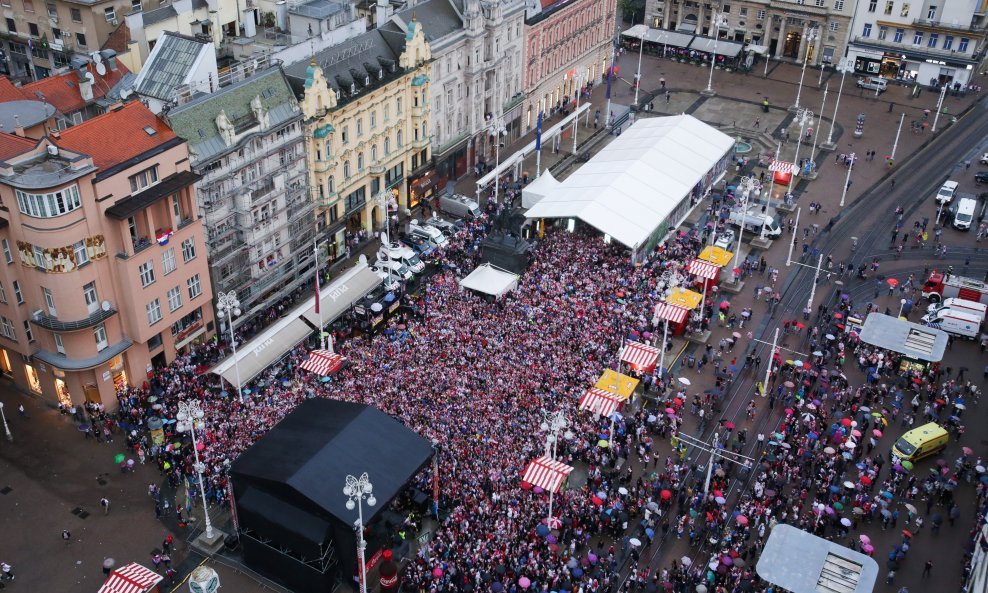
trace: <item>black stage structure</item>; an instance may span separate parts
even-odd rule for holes
[[[378,409],[360,404],[316,398],[303,402],[233,463],[231,474],[245,562],[254,569],[303,593],[325,593],[358,573],[355,524],[358,510],[346,510],[347,497],[343,493],[346,476],[368,472],[377,504],[373,507],[363,506],[368,562],[389,543],[385,517],[389,503],[403,491],[408,481],[428,464],[433,453],[431,443]]]

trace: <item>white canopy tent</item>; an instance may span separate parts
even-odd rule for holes
[[[723,56],[733,58],[739,54],[743,48],[743,44],[722,39],[716,41],[712,38],[700,37],[695,37],[689,45],[689,49],[706,53],[715,53],[719,56]]]
[[[526,218],[577,218],[634,250],[644,245],[652,234],[689,199],[694,187],[705,181],[709,185],[716,181],[712,176],[723,173],[723,162],[735,142],[727,135],[689,115],[640,119],[526,212]],[[675,225],[681,221],[675,220],[668,223]]]
[[[494,296],[499,298],[517,287],[520,276],[497,267],[488,262],[479,266],[467,276],[460,280],[461,287]]]
[[[547,168],[538,178],[523,188],[522,195],[522,207],[527,209],[532,207],[546,195],[560,185],[560,182],[554,178]]]

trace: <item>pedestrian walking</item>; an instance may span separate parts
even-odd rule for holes
[[[15,577],[12,571],[12,568],[10,564],[3,561],[0,565],[0,572],[2,572],[2,578],[9,580],[14,580]]]
[[[21,417],[23,418],[27,418],[28,416],[26,410],[23,405],[24,404],[20,404],[18,408],[18,412]]]
[[[68,544],[71,540],[71,533],[67,530],[63,530],[62,534],[62,538],[65,543]]]
[[[103,509],[104,515],[108,515],[110,505],[110,501],[105,497],[104,497],[100,499],[100,505]]]
[[[933,565],[932,560],[927,560],[924,565],[922,573],[922,578],[926,578],[930,576]]]

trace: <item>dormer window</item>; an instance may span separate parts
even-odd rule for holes
[[[355,83],[352,82],[350,86],[350,91],[351,95],[357,94],[356,93],[356,87]]]
[[[341,100],[342,96],[340,90],[336,89],[335,92],[337,102],[339,102]]]
[[[368,74],[366,77],[365,75],[364,81],[365,87],[370,85],[370,77]]]
[[[379,69],[377,75],[379,80],[383,79],[383,69]]]

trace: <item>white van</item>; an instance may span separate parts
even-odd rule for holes
[[[946,299],[939,303],[930,304],[928,308],[928,313],[936,313],[942,310],[953,310],[968,313],[977,316],[983,322],[988,312],[988,305],[982,303],[954,297]]]
[[[411,248],[399,242],[391,242],[388,246],[382,245],[378,252],[378,259],[388,259],[402,263],[417,275],[425,270],[425,264]]]
[[[445,194],[439,197],[440,210],[457,217],[467,219],[478,219],[481,215],[480,205],[475,201],[465,196],[453,194]]]
[[[857,87],[877,91],[880,93],[886,91],[888,82],[884,79],[879,77],[865,77],[857,80]]]
[[[944,182],[944,183],[938,191],[935,198],[937,203],[942,204],[948,204],[952,201],[958,186],[958,182],[949,180]]]
[[[438,247],[445,247],[448,243],[446,236],[439,230],[427,224],[420,224],[418,220],[414,220],[409,221],[408,234],[426,239],[430,241]]]
[[[956,229],[964,231],[968,231],[971,227],[975,214],[977,203],[975,199],[969,198],[961,198],[958,203],[954,215],[952,226]]]
[[[410,269],[399,261],[388,260],[384,259],[379,259],[375,262],[374,267],[378,268],[388,273],[393,274],[402,279],[407,280],[411,280],[414,276]]]
[[[728,221],[735,226],[742,227],[746,230],[760,235],[764,225],[765,230],[765,236],[773,239],[782,235],[782,230],[773,218],[767,214],[764,214],[756,210],[750,210],[746,213],[740,210],[731,210],[729,216]]]
[[[971,339],[975,339],[978,335],[981,322],[980,318],[972,314],[951,310],[946,310],[932,314],[928,314],[923,320],[926,325],[936,328],[953,335]]]

